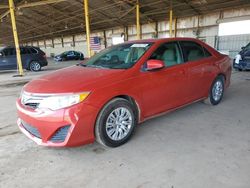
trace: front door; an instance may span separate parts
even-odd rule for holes
[[[8,66],[7,67],[7,62],[5,56],[4,58],[4,53],[2,52],[0,52],[0,70],[6,70]]]
[[[67,59],[70,60],[74,60],[75,59],[75,55],[73,51],[69,51],[67,55]]]
[[[162,45],[151,55],[150,59],[156,59],[164,61],[166,67],[160,70],[142,72],[143,80],[145,80],[145,84],[143,86],[142,91],[143,101],[143,105],[145,109],[145,115],[146,117],[166,111],[177,107],[182,105],[186,103],[187,99],[186,97],[188,81],[187,76],[187,69],[186,64],[183,63],[183,59],[182,54],[180,50],[179,44],[176,42],[169,42]]]
[[[14,48],[8,48],[4,50],[6,62],[7,62],[7,68],[10,69],[17,69],[17,62],[16,53],[16,49]]]
[[[2,63],[4,69],[6,70],[15,69],[17,68],[16,53],[15,48],[5,48],[5,50],[4,48],[2,52],[3,54],[3,55],[1,59],[1,63]]]

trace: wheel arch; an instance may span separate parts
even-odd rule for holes
[[[141,109],[139,104],[134,97],[133,97],[129,95],[123,94],[119,94],[121,95],[115,95],[110,98],[103,103],[102,104],[100,108],[99,107],[99,112],[97,114],[96,119],[98,118],[101,112],[109,102],[115,99],[119,98],[127,100],[133,107],[134,109],[136,119],[136,123],[139,123],[141,120]]]
[[[224,78],[225,83],[227,79],[225,74],[224,73],[220,73],[216,76],[215,80],[217,77],[221,77],[220,76]]]
[[[136,123],[139,123],[140,121],[140,116],[141,112],[140,107],[137,101],[132,97],[128,95],[118,95],[114,97],[107,102],[107,103],[112,100],[116,98],[121,98],[126,100],[131,103],[134,108],[134,110],[136,118]]]
[[[106,106],[107,106],[113,102],[121,100],[126,101],[130,104],[132,105],[132,110],[134,111],[135,115],[135,123],[133,127],[134,127],[137,125],[139,116],[139,106],[136,105],[138,105],[134,98],[128,95],[116,95],[105,102],[104,104],[100,109],[97,115],[94,126],[94,136],[96,141],[105,146],[114,147],[116,147],[127,142],[129,140],[121,140],[121,143],[117,143],[119,144],[117,145],[106,140],[105,135],[104,137],[102,131],[100,128],[101,115],[104,111]],[[132,131],[130,135],[128,138],[132,135],[133,132]]]

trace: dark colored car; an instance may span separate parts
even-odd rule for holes
[[[128,42],[110,47],[97,54],[84,63],[54,72],[33,80],[25,85],[17,102],[18,116],[18,125],[23,133],[40,145],[57,147],[66,146],[76,146],[97,141],[106,146],[114,147],[122,145],[130,139],[137,124],[154,117],[200,100],[206,100],[209,104],[218,105],[223,98],[224,90],[229,87],[231,74],[231,61],[229,57],[221,54],[201,41],[190,38],[169,38],[167,39],[151,39]]]
[[[235,59],[234,60],[233,66],[235,69],[240,71],[245,70],[250,70],[250,44],[249,42],[246,46],[241,48],[242,50],[238,53],[240,54],[236,55]]]
[[[84,54],[80,52],[74,51],[65,51],[67,52],[63,52],[63,53],[56,56],[54,58],[55,61],[60,61],[75,60],[84,60]]]
[[[20,51],[21,55],[23,68],[28,70],[35,71],[40,71],[42,67],[47,66],[48,64],[46,57],[46,55],[40,48],[28,46],[26,47],[20,47]],[[5,47],[0,49],[0,70],[8,70],[17,69],[17,64],[16,49],[13,47]]]

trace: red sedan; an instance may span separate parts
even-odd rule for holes
[[[87,63],[59,70],[32,81],[25,85],[22,91],[21,96],[17,101],[18,117],[18,125],[23,133],[40,145],[51,146],[74,146],[91,143],[96,140],[105,146],[116,147],[122,145],[130,139],[136,125],[150,118],[173,110],[197,101],[205,100],[216,106],[223,98],[224,90],[230,85],[231,65],[229,57],[221,54],[201,41],[189,38],[171,38],[164,39],[144,40],[129,42],[114,46],[104,50],[87,61]]]

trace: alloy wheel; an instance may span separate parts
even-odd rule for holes
[[[119,107],[112,111],[109,115],[106,122],[106,132],[108,136],[111,140],[117,141],[121,140],[127,136],[132,126],[132,115],[128,109],[123,107]]]

